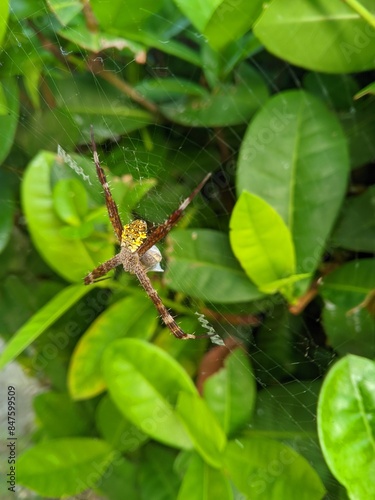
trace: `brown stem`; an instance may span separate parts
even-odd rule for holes
[[[317,295],[318,291],[318,282],[316,279],[311,285],[309,290],[301,297],[299,299],[297,303],[289,306],[289,312],[294,315],[299,315],[315,297]]]
[[[89,0],[81,0],[81,2],[83,6],[83,14],[85,18],[87,28],[91,33],[95,33],[98,32],[98,23],[96,18],[92,10]]]
[[[99,76],[121,91],[131,99],[156,116],[160,116],[160,112],[157,106],[152,102],[143,97],[143,96],[130,85],[128,83],[121,79],[114,73],[110,71],[105,71],[101,62],[100,58],[96,57],[89,62],[89,67],[93,73]]]

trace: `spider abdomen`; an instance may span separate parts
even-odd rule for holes
[[[121,237],[121,246],[126,248],[133,253],[140,247],[143,242],[147,237],[147,225],[145,221],[138,219],[124,226]]]

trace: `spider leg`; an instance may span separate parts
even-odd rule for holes
[[[168,310],[164,305],[161,299],[156,291],[153,287],[151,282],[142,266],[138,265],[135,269],[134,272],[143,288],[151,299],[156,307],[165,325],[169,328],[172,333],[176,338],[185,340],[188,339],[194,339],[196,335],[190,334],[186,334],[177,324],[171,315]]]
[[[107,209],[109,216],[109,218],[119,243],[121,242],[121,237],[123,230],[123,226],[119,215],[117,206],[112,196],[104,171],[101,167],[94,138],[93,128],[91,126],[91,138],[93,154],[94,162],[96,167],[97,175],[102,186],[104,190]]]
[[[187,208],[190,203],[201,190],[211,176],[211,173],[208,173],[205,177],[200,183],[184,201],[180,205],[174,213],[163,223],[150,232],[145,242],[141,245],[137,251],[137,253],[141,256],[146,252],[160,240],[167,235],[174,225],[182,218],[184,210]]]
[[[87,285],[93,284],[97,280],[106,274],[112,269],[116,267],[121,264],[121,259],[119,253],[117,255],[97,267],[87,275],[84,278],[84,284]]]

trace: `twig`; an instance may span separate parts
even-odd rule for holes
[[[375,16],[356,0],[342,0],[363,19],[369,24],[373,27],[375,28]]]

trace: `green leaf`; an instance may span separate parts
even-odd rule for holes
[[[68,394],[50,391],[39,394],[34,398],[33,403],[34,410],[38,420],[38,424],[42,431],[44,437],[51,438],[55,438],[84,435],[90,432],[91,422],[85,419],[82,407],[72,401]],[[55,415],[59,416],[58,420]]]
[[[354,98],[357,99],[364,97],[366,95],[375,95],[375,82],[373,82],[365,87],[355,94]]]
[[[240,196],[233,210],[230,222],[230,241],[234,253],[249,277],[259,286],[266,285],[271,282],[287,277],[295,272],[295,253],[291,235],[288,228],[280,216],[268,203],[257,196],[244,191]]]
[[[371,360],[350,355],[337,362],[329,372],[323,384],[319,400],[318,411],[318,429],[320,441],[325,458],[332,472],[343,485],[347,488],[350,498],[357,499],[373,498],[375,494],[374,472],[375,468],[375,422],[374,418],[375,406],[375,363]]]
[[[259,372],[270,369],[268,380],[263,373],[260,383],[264,388],[258,392],[254,418],[251,424],[250,436],[274,438],[289,446],[306,458],[314,469],[318,472],[328,491],[327,498],[337,499],[346,497],[341,494],[343,489],[330,473],[323,456],[319,445],[316,424],[316,410],[319,392],[321,387],[321,380],[308,381],[308,380],[289,382],[283,385],[273,385],[276,379],[280,380],[280,376],[269,362],[263,367],[261,358],[259,364]],[[254,365],[258,366],[258,358],[255,358]],[[281,376],[288,377],[288,374],[284,372]],[[275,336],[279,332],[272,332]]]
[[[68,376],[68,384],[70,393],[75,400],[91,398],[102,392],[106,387],[100,368],[103,354],[108,345],[116,339],[124,337],[134,337],[148,340],[155,330],[157,322],[157,315],[151,301],[146,296],[133,296],[120,300],[103,312],[91,325],[78,342],[71,359]]]
[[[7,344],[0,357],[0,368],[3,368],[6,364],[14,359],[59,318],[73,305],[82,297],[90,291],[90,288],[80,285],[74,285],[66,288],[58,294],[48,303],[44,306],[18,330]]]
[[[212,91],[212,93],[201,97],[193,97],[176,100],[174,102],[162,105],[161,110],[166,117],[175,122],[186,126],[199,127],[217,127],[221,126],[226,127],[246,123],[256,110],[266,102],[268,95],[268,90],[263,80],[255,70],[248,68],[246,80],[242,80],[240,84],[236,85],[226,84],[221,84]]]
[[[191,442],[179,418],[174,409],[180,391],[196,394],[196,390],[190,378],[180,365],[164,351],[139,339],[123,339],[112,342],[105,352],[102,367],[103,373],[112,399],[125,417],[136,425],[144,432],[155,439],[167,445],[179,448],[191,448]]]
[[[175,77],[177,78],[159,78],[143,80],[137,85],[136,90],[142,94],[143,96],[156,102],[172,101],[183,96],[188,96],[203,97],[209,95],[209,94],[206,88],[186,79]]]
[[[163,0],[127,0],[126,9],[124,8],[123,0],[111,0],[111,2],[103,2],[100,0],[91,0],[91,5],[94,13],[99,22],[100,26],[109,30],[120,30],[124,31],[124,27],[128,25],[139,24],[146,18],[159,11],[163,3]]]
[[[355,76],[345,74],[341,75],[335,75],[313,72],[308,72],[303,80],[304,86],[308,91],[317,97],[329,107],[337,111],[342,111],[347,112],[353,108],[353,97],[359,87],[357,82],[354,77]]]
[[[245,0],[241,0],[234,2],[231,0],[223,0],[217,1],[211,0],[207,0],[203,2],[196,0],[175,0],[175,2],[181,10],[190,20],[194,25],[207,39],[209,44],[214,48],[219,50],[233,41],[241,37],[246,31],[250,29],[252,24],[258,16],[261,10],[262,2],[257,0],[250,3]]]
[[[0,4],[0,46],[1,46],[7,27],[7,23],[9,11],[9,7],[8,0],[3,0]]]
[[[144,48],[139,44],[127,38],[108,33],[101,31],[91,31],[88,27],[83,16],[77,16],[71,26],[66,26],[58,31],[58,35],[80,48],[94,52],[99,52],[111,48],[116,49],[119,51],[126,51],[139,58],[144,57]]]
[[[114,453],[108,444],[100,440],[88,438],[67,438],[41,442],[21,455],[17,461],[17,482],[31,489],[45,497],[58,497],[75,495],[89,488],[93,488],[114,457]]]
[[[75,79],[67,78],[56,79],[50,82],[58,106],[72,117],[80,131],[80,140],[90,141],[90,128],[92,124],[95,134],[95,138],[98,142],[104,138],[113,138],[113,134],[124,134],[140,129],[154,122],[154,117],[147,111],[135,106],[132,100],[126,97],[112,84],[102,81],[99,88],[93,75],[86,74],[82,75],[76,75]],[[105,92],[105,99],[102,98]]]
[[[254,409],[256,394],[255,378],[248,357],[242,349],[236,348],[225,360],[224,367],[206,380],[204,386],[204,398],[210,408],[215,415],[227,435],[232,435],[236,433],[249,423],[252,414]]]
[[[375,186],[371,186],[362,194],[358,196],[349,198],[343,208],[342,213],[331,239],[332,245],[341,247],[347,249],[362,252],[373,252],[375,248]]]
[[[138,474],[139,468],[136,463],[117,455],[115,460],[109,467],[104,475],[96,485],[95,490],[99,490],[103,497],[112,500],[123,500],[126,492],[126,500],[139,500],[139,493]]]
[[[325,277],[320,288],[324,301],[323,322],[330,344],[341,354],[351,353],[360,355],[375,356],[375,329],[374,312],[371,308],[371,301],[366,303],[374,289],[375,277],[375,259],[363,259],[350,262]]]
[[[343,2],[335,0],[325,4],[323,9],[321,3],[308,0],[301,0],[291,5],[288,0],[279,0],[267,6],[254,29],[255,34],[261,41],[269,52],[295,65],[312,70],[330,73],[349,73],[374,69],[375,51],[372,29],[362,18]],[[373,11],[373,0],[361,0],[362,5]]]
[[[372,162],[375,157],[375,145],[372,139],[375,134],[375,122],[374,118],[375,108],[375,100],[371,99],[367,99],[359,102],[355,102],[346,110],[338,115],[349,145],[350,155],[350,162],[353,169]]]
[[[81,241],[77,239],[68,239],[63,237],[61,231],[64,225],[55,212],[51,181],[51,171],[58,159],[53,153],[41,152],[31,162],[28,166],[25,173],[22,186],[22,202],[31,235],[35,246],[46,262],[60,275],[69,281],[81,281],[84,275],[91,269],[95,268],[99,263],[107,260],[113,255],[111,246],[100,240],[95,240],[95,248],[91,249],[89,240]]]
[[[168,236],[168,247],[169,261],[165,280],[170,288],[190,296],[217,303],[230,303],[251,301],[260,298],[262,295],[255,286],[251,283],[238,264],[231,250],[227,236],[223,233],[211,230],[200,229],[196,230],[175,230]]]
[[[296,355],[296,340],[300,338],[298,334],[301,322],[301,318],[290,314],[284,303],[272,309],[272,314],[267,315],[257,331],[256,339],[254,341],[254,352],[251,352],[256,380],[263,386],[272,384],[277,380],[281,380],[294,374],[297,370]]]
[[[113,402],[108,396],[104,396],[101,400],[97,408],[96,415],[96,425],[103,438],[114,448],[122,452],[133,452],[145,443],[149,439],[147,435],[123,416]]]
[[[297,273],[313,272],[319,264],[326,240],[331,231],[345,195],[349,168],[349,162],[346,142],[339,122],[316,98],[303,91],[288,91],[273,97],[251,123],[246,133],[240,152],[237,182],[237,193],[248,190],[264,199],[279,213],[292,234],[296,255]],[[274,242],[275,248],[279,249],[279,243]]]
[[[47,4],[50,9],[55,15],[59,22],[63,25],[68,24],[83,8],[83,4],[78,0],[48,0]]]
[[[15,209],[15,190],[13,185],[11,176],[1,168],[0,173],[0,215],[1,213],[0,222],[0,253],[4,250],[10,238],[13,225],[13,220]]]
[[[88,207],[88,197],[87,192],[82,182],[75,178],[70,178],[68,179],[63,179],[56,183],[53,189],[53,194],[54,208],[61,220],[70,225],[75,226],[80,225],[82,217],[87,213]]]
[[[150,443],[145,448],[142,458],[138,479],[139,479],[138,490],[140,494],[138,498],[145,499],[175,500],[177,496],[180,481],[174,470],[174,464],[176,457],[175,451],[155,443]]]
[[[198,454],[193,454],[190,458],[188,467],[184,475],[182,484],[176,500],[209,500],[213,499],[228,500],[233,500],[233,496],[231,486],[229,480],[222,471],[214,468],[204,462]]]
[[[226,438],[223,430],[204,400],[199,395],[186,392],[180,392],[177,405],[177,411],[193,443],[195,448],[205,461],[213,467],[220,468],[222,464],[222,457],[226,442]]]
[[[239,439],[229,442],[225,454],[225,469],[239,491],[252,499],[264,499],[277,500],[282,498],[289,499],[297,498],[301,500],[319,500],[323,498],[325,489],[318,475],[305,458],[298,454],[292,449],[279,442],[260,438],[258,439]]]
[[[0,165],[7,156],[13,144],[14,138],[19,117],[19,89],[16,80],[12,78],[3,78],[0,84],[2,88],[4,100],[2,104],[5,109],[6,113],[0,116],[0,135],[1,139],[0,144]],[[3,8],[2,2],[0,5],[0,21],[2,20],[1,11]],[[1,34],[1,23],[0,25],[0,36]]]

